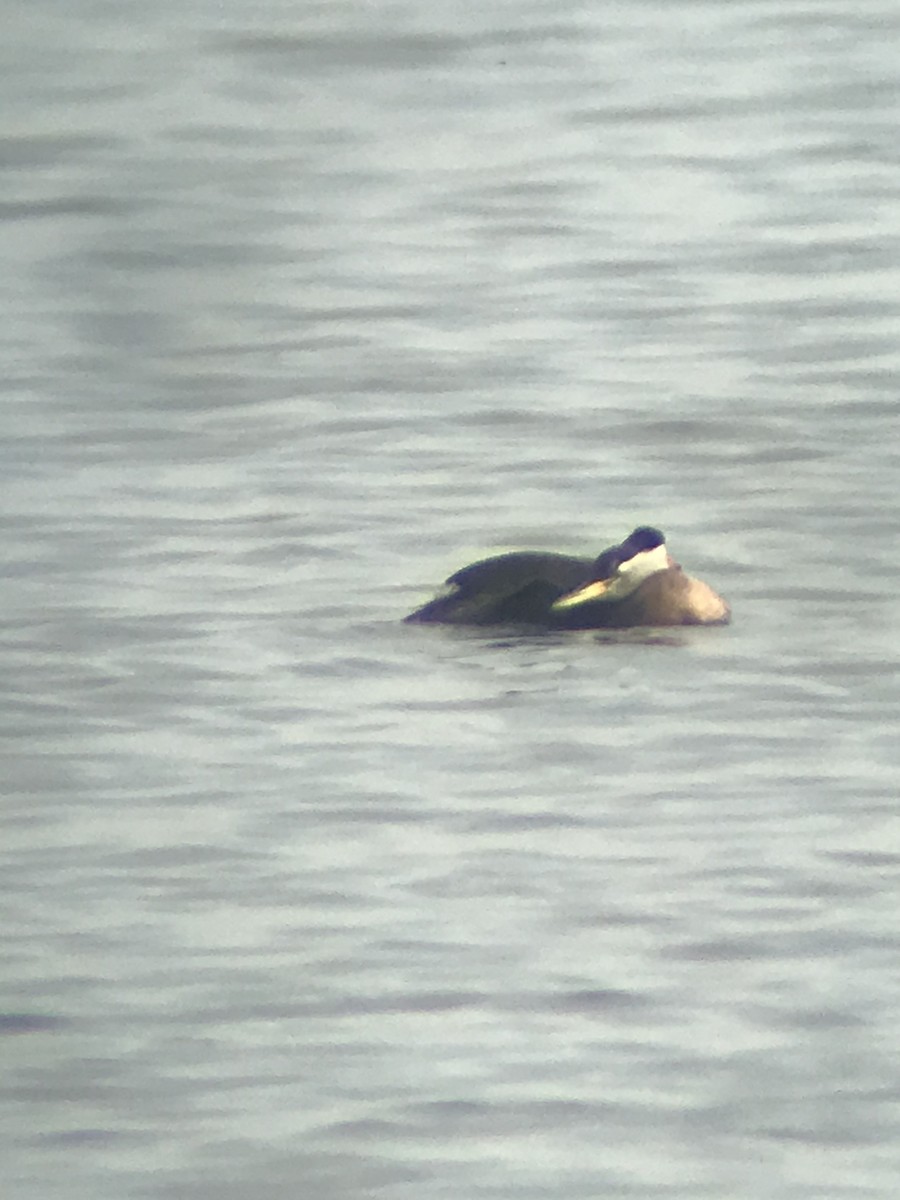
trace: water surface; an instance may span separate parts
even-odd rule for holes
[[[164,5],[142,12],[100,2],[81,11],[47,0],[24,9],[3,48],[2,237],[2,670],[3,1194],[11,1200],[236,1199],[272,1195],[419,1200],[893,1197],[897,1178],[897,626],[895,397],[900,371],[897,13],[890,4],[442,4]],[[733,603],[733,626],[650,637],[545,636],[403,627],[400,618],[465,561],[517,546],[594,554],[642,522],[662,526],[677,557]]]

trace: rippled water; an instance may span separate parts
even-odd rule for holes
[[[386,1196],[393,1200],[593,1200],[597,1197],[893,1197],[898,1174],[897,757],[896,385],[900,376],[899,13],[889,3],[379,4],[72,6],[32,3],[0,49],[2,320],[2,883],[2,1192],[9,1200]],[[401,626],[399,619],[466,560],[516,546],[594,553],[644,521],[662,526],[678,559],[730,599],[735,624],[656,637],[528,636]]]

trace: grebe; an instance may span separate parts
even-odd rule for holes
[[[475,625],[529,624],[551,629],[626,628],[630,627],[723,624],[730,622],[730,606],[705,583],[686,574],[668,553],[663,534],[655,528],[638,527],[621,543],[607,549],[595,560],[560,554],[533,552],[514,552],[478,561],[453,574],[437,597],[405,618],[406,622]]]

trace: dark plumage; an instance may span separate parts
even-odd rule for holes
[[[641,526],[620,544],[607,548],[597,559],[542,552],[515,552],[481,560],[458,571],[447,580],[446,591],[405,618],[407,622],[470,625],[528,625],[551,629],[627,628],[636,626],[726,623],[730,618],[729,606],[704,583],[685,574],[668,556],[663,535],[657,530]]]

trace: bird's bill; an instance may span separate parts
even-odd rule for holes
[[[593,581],[582,587],[560,597],[551,606],[553,610],[558,610],[568,608],[593,600],[601,598],[608,590],[612,581],[611,579]]]

